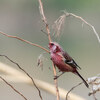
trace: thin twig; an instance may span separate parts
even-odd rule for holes
[[[58,79],[54,79],[56,90],[56,92],[57,100],[60,100],[59,92],[57,80]],[[52,62],[54,76],[58,75],[56,73],[56,69],[53,63]]]
[[[29,44],[40,48],[44,50],[49,53],[49,51],[45,48],[37,44],[31,42],[27,40],[25,40],[19,37],[15,36],[9,35],[3,32],[0,32],[0,34],[2,34],[6,36],[11,38],[15,38],[21,41],[25,42]]]
[[[17,90],[10,84],[2,77],[0,76],[1,79],[9,86],[17,93],[22,97],[25,99],[23,100],[28,100],[24,95]]]
[[[76,18],[82,21],[82,27],[84,23],[86,24],[91,28],[92,28],[93,31],[99,43],[100,43],[100,39],[99,35],[96,30],[94,26],[89,23],[84,19],[83,18],[72,13],[67,13],[69,12],[64,11],[64,14],[59,17],[55,22],[54,27],[55,25],[55,29],[57,33],[54,35],[59,36],[60,36],[61,32],[60,34],[61,28],[62,26],[65,21],[65,17],[67,17],[71,16]]]
[[[83,18],[72,13],[66,13],[66,16],[72,16],[78,19],[79,19],[86,24],[91,27],[93,31],[96,36],[99,43],[100,43],[100,38],[96,30],[93,25],[92,25],[85,20]]]
[[[48,35],[45,31],[41,29],[41,33],[42,31],[47,37]]]
[[[66,15],[64,14],[62,15],[55,21],[53,26],[54,32],[54,34],[52,36],[56,35],[55,36],[55,37],[59,37],[61,35],[61,31],[65,21]]]
[[[44,14],[43,5],[41,0],[37,0],[39,1],[39,7],[40,13],[42,17],[42,19],[45,24],[48,36],[49,42],[51,42],[50,32],[48,24],[46,18]]]
[[[68,96],[71,91],[83,83],[83,82],[80,83],[70,89],[66,95],[66,100],[68,100]]]
[[[38,91],[39,92],[39,96],[41,99],[42,100],[43,100],[42,97],[41,93],[39,89],[35,83],[33,79],[24,69],[20,67],[20,65],[9,58],[8,56],[4,55],[0,55],[1,56],[2,56],[8,59],[8,60],[16,65],[17,65],[17,67],[21,70],[31,79],[33,84]]]

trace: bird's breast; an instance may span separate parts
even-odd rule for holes
[[[69,65],[65,63],[62,56],[57,54],[51,54],[51,58],[55,66],[56,65],[57,66],[59,70],[65,72],[70,72],[68,71],[72,72],[73,70],[73,68]]]

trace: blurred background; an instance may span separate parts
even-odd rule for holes
[[[45,27],[41,19],[39,11],[39,7],[38,0],[0,0],[0,31],[2,31],[9,34],[10,35],[14,35],[35,43],[36,43],[48,49],[48,40],[47,36],[41,31],[42,28],[45,32]],[[100,45],[98,41],[91,28],[84,24],[83,28],[82,26],[82,22],[79,20],[72,17],[68,18],[67,17],[62,30],[62,35],[59,39],[55,38],[54,37],[54,41],[57,41],[64,49],[66,51],[71,55],[82,69],[83,70],[79,70],[80,74],[86,79],[90,77],[94,76],[100,73]],[[44,51],[38,48],[20,41],[15,39],[9,38],[0,34],[0,54],[4,54],[16,62],[29,73],[32,77],[45,81],[49,83],[54,84],[53,77],[52,64],[50,60],[49,54],[45,54],[44,57],[48,60],[44,60],[44,64],[43,69],[42,71],[40,67],[37,67],[37,59],[41,53],[45,52]],[[92,24],[96,29],[99,34],[100,32],[100,0],[42,0],[43,2],[45,14],[47,18],[51,30],[53,33],[52,26],[54,22],[59,16],[63,14],[62,10],[73,13],[82,17],[88,22]],[[58,79],[58,83],[59,87],[66,89],[64,90],[69,90],[75,85],[81,82],[80,78],[76,76],[71,73],[66,73]],[[29,100],[40,100],[38,93],[36,89],[24,84],[16,83],[12,83],[16,88],[17,89],[23,93]],[[19,100],[17,99],[23,100],[23,98],[22,98],[18,95],[3,82],[0,82],[0,99],[3,100],[14,100]],[[87,100],[94,100],[92,96],[89,97],[88,94],[89,90],[83,85],[82,85],[78,87],[72,92],[74,93],[81,96]],[[56,97],[44,91],[41,91],[43,96],[43,100],[56,100]],[[2,57],[0,57],[0,62],[2,62],[11,66],[12,66],[17,69],[17,67],[6,59]],[[98,92],[96,95],[97,98],[100,98],[100,96]]]

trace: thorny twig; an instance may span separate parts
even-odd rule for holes
[[[31,79],[33,84],[38,91],[39,92],[39,96],[41,99],[42,100],[43,100],[42,97],[41,93],[39,89],[35,83],[33,79],[24,69],[20,67],[20,65],[9,58],[8,56],[4,55],[0,55],[1,56],[2,56],[8,59],[8,60],[16,65],[17,65],[17,67],[21,70]]]
[[[25,99],[23,100],[28,100],[24,95],[17,90],[10,84],[2,77],[0,75],[0,79],[1,79],[9,86],[17,93],[22,97]]]

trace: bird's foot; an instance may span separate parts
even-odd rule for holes
[[[54,76],[54,80],[55,80],[60,76]]]
[[[65,73],[66,72],[62,72],[60,75],[56,76],[54,76],[54,80],[58,79],[59,77]]]

